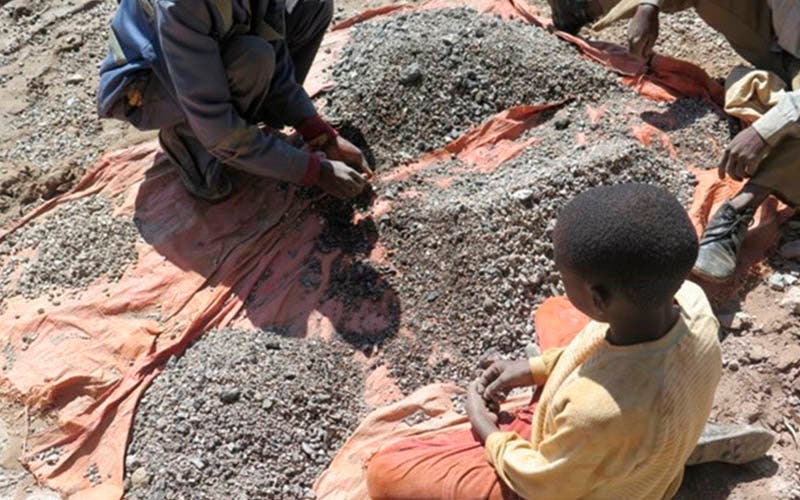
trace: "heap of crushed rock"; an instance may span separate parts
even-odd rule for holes
[[[0,243],[0,302],[13,295],[21,295],[27,298],[35,298],[49,295],[50,301],[56,301],[59,290],[77,290],[85,288],[102,276],[110,282],[118,280],[130,263],[134,262],[137,257],[135,246],[139,236],[138,230],[129,217],[117,217],[113,215],[111,203],[99,194],[62,205],[40,220],[33,221],[12,233]],[[16,275],[15,287],[11,282]]]
[[[353,360],[353,350],[341,341],[322,342],[315,340],[285,338],[271,332],[222,329],[206,334],[180,358],[173,358],[146,393],[139,406],[126,462],[126,496],[131,499],[174,498],[282,498],[291,499],[314,498],[310,487],[357,423],[363,412],[362,403],[363,380],[361,367]]]
[[[516,21],[506,22],[494,15],[478,15],[470,9],[445,9],[419,12],[366,22],[357,26],[334,71],[336,86],[328,96],[326,111],[334,121],[344,123],[362,133],[378,162],[391,164],[415,158],[422,152],[438,148],[495,113],[516,105],[558,102],[570,97],[597,98],[615,83],[614,76],[579,56],[575,48],[535,26]]]
[[[388,280],[401,298],[404,326],[414,334],[385,343],[383,357],[403,390],[408,391],[430,382],[450,380],[464,383],[474,376],[480,359],[492,353],[514,357],[522,356],[524,347],[534,340],[532,313],[546,297],[564,294],[552,258],[551,234],[560,208],[577,194],[593,186],[630,182],[644,182],[663,186],[686,201],[691,193],[692,180],[682,164],[658,156],[630,139],[613,138],[586,149],[573,150],[554,128],[550,140],[528,151],[490,175],[476,174],[459,175],[445,191],[430,191],[398,206],[380,221],[381,240],[392,253],[398,273]],[[425,174],[430,179],[449,174],[457,166],[448,161]],[[426,181],[423,177],[391,188],[400,195]]]

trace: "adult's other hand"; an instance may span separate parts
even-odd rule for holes
[[[653,52],[654,47],[659,35],[659,9],[653,5],[647,4],[642,4],[637,9],[628,26],[628,48],[630,53],[641,58],[649,59]]]
[[[753,127],[748,127],[737,134],[728,146],[718,167],[718,171],[720,179],[724,179],[726,175],[738,181],[741,181],[748,177],[755,175],[761,162],[769,151],[769,145]]]
[[[329,159],[322,159],[320,167],[320,175],[317,185],[325,192],[337,198],[344,200],[353,198],[362,192],[367,182],[363,175],[358,172],[344,163],[339,161],[333,161]]]
[[[340,136],[337,136],[329,141],[322,149],[327,158],[345,163],[363,173],[370,179],[374,174],[370,168],[362,151],[350,142]]]

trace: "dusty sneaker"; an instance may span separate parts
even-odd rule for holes
[[[165,153],[176,167],[183,184],[192,195],[212,203],[216,203],[222,201],[229,196],[232,191],[232,183],[224,171],[223,164],[206,152],[195,138],[184,133],[182,129],[183,125],[164,129],[159,132],[159,142]],[[203,169],[198,165],[203,163]],[[199,160],[196,156],[204,157]]]
[[[752,222],[755,211],[752,207],[738,212],[729,202],[725,202],[711,219],[702,236],[697,260],[693,269],[694,274],[712,281],[726,281],[733,277],[737,263],[737,257],[748,228]]]
[[[765,429],[751,426],[731,426],[707,423],[696,447],[687,461],[687,465],[695,465],[712,462],[720,462],[732,464],[744,464],[758,459],[764,456],[775,441],[774,435]]]

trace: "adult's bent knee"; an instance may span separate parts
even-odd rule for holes
[[[222,58],[225,65],[232,97],[241,113],[247,116],[256,113],[268,91],[275,71],[276,61],[275,51],[272,45],[261,37],[246,35],[234,37],[222,48]]]
[[[234,37],[224,45],[222,52],[222,58],[230,79],[237,81],[258,76],[268,75],[270,80],[275,69],[276,57],[274,47],[267,41],[260,37],[248,35]]]

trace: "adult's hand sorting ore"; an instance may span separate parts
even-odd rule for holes
[[[656,6],[648,4],[641,4],[636,11],[628,26],[628,48],[630,53],[644,59],[649,59],[653,52],[654,47],[659,35],[659,10]]]
[[[367,183],[365,176],[342,162],[327,159],[323,159],[320,164],[320,175],[317,184],[323,191],[339,199],[345,200],[353,198],[362,192]]]

